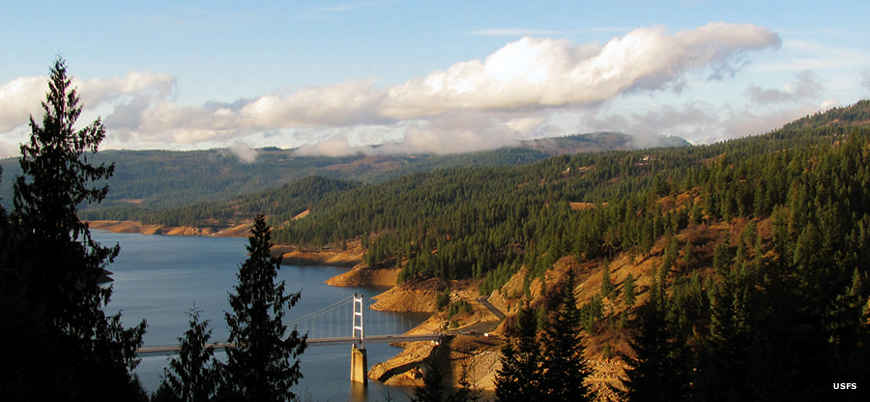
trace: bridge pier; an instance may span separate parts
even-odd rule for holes
[[[365,348],[359,348],[355,342],[351,349],[351,369],[350,378],[351,382],[359,383],[364,386],[367,385],[367,354]]]
[[[351,351],[351,372],[350,377],[351,383],[357,383],[361,384],[365,387],[367,384],[367,355],[365,347],[365,339],[363,321],[364,302],[362,294],[354,294],[353,300],[352,333],[354,340]]]

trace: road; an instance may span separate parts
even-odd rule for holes
[[[484,297],[479,297],[477,300],[482,304],[500,320],[500,321],[505,319],[506,315],[493,305]]]

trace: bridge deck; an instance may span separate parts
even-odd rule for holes
[[[365,343],[380,343],[409,342],[433,340],[437,340],[441,335],[437,334],[425,334],[423,335],[379,335],[369,336],[365,338]],[[147,346],[137,349],[137,354],[141,355],[156,354],[172,354],[180,352],[180,345],[164,345],[162,346]],[[347,343],[347,344],[355,342],[355,338],[349,336],[347,337],[319,338],[309,338],[307,342],[309,346],[316,346]],[[217,350],[221,350],[234,346],[229,343],[212,343],[205,346]]]

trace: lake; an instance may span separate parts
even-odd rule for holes
[[[227,297],[235,284],[238,267],[246,258],[247,239],[140,235],[93,231],[93,237],[107,247],[119,242],[121,249],[120,256],[107,268],[114,273],[113,294],[108,310],[111,314],[121,310],[124,324],[130,327],[144,318],[148,325],[144,340],[146,346],[178,344],[178,339],[188,327],[188,312],[195,306],[202,318],[209,320],[213,331],[211,341],[226,341],[228,333],[223,313],[230,310]],[[339,288],[325,285],[323,281],[348,269],[335,267],[284,266],[279,270],[279,278],[284,281],[288,292],[302,291],[301,301],[285,316],[286,322],[296,325],[312,337],[351,336],[351,302],[334,306],[329,313],[297,322],[300,317],[310,317],[310,313],[319,311],[357,292],[370,297],[382,292],[384,288]],[[293,389],[302,399],[311,401],[384,400],[388,396],[394,400],[407,400],[408,389],[387,386],[371,381],[366,389],[352,388],[349,381],[350,345],[310,346],[300,358],[304,379]],[[422,322],[427,314],[377,312],[365,308],[365,335],[402,333]],[[144,356],[136,372],[146,390],[152,393],[159,384],[170,356]],[[398,353],[400,349],[384,344],[367,344],[369,367]],[[216,356],[224,358],[224,354],[220,352]]]

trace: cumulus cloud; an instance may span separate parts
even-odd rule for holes
[[[388,88],[377,87],[372,81],[351,82],[260,96],[229,103],[208,102],[199,106],[174,103],[175,79],[163,74],[133,73],[117,78],[82,81],[79,88],[87,107],[108,103],[114,108],[105,119],[115,145],[161,144],[178,147],[202,144],[231,144],[248,136],[290,130],[354,130],[359,127],[384,127],[398,137],[378,150],[418,150],[422,152],[452,152],[492,148],[551,131],[542,113],[568,109],[593,108],[630,93],[681,89],[690,73],[702,73],[709,79],[721,79],[739,70],[746,62],[746,53],[781,46],[780,38],[766,28],[742,24],[712,23],[694,29],[672,33],[661,27],[638,28],[601,44],[578,44],[563,40],[525,37],[509,43],[481,60],[468,60]],[[0,132],[16,126],[31,109],[19,105],[39,105],[45,78],[23,78],[0,86]],[[307,145],[300,152],[343,153],[360,148],[353,136],[320,134],[324,146]],[[480,34],[505,34],[492,30]]]
[[[798,101],[818,98],[823,93],[823,87],[818,81],[816,75],[812,72],[808,70],[804,70],[796,75],[795,81],[786,85],[783,89],[765,89],[758,86],[751,86],[747,88],[746,92],[752,102],[763,105]]]
[[[78,90],[81,101],[86,107],[92,108],[127,97],[132,99],[128,104],[139,106],[139,113],[158,99],[164,99],[170,96],[175,87],[175,79],[170,75],[140,72],[132,72],[123,77],[90,79],[86,80],[73,79],[72,85]],[[40,104],[48,90],[47,76],[35,76],[18,78],[0,86],[0,132],[6,132],[27,122],[28,116],[32,115],[38,120],[42,112]],[[132,113],[128,110],[125,115],[132,120],[128,124],[133,125],[138,122],[136,112]]]
[[[421,117],[459,108],[465,109],[502,110],[597,104],[631,91],[667,89],[671,84],[679,84],[681,76],[692,70],[711,68],[711,78],[721,77],[738,69],[742,64],[740,57],[744,52],[780,46],[780,38],[769,30],[752,25],[712,23],[699,28],[670,35],[661,27],[636,29],[601,46],[593,44],[576,45],[564,40],[525,38],[508,44],[483,60],[474,60],[456,64],[444,71],[439,71],[390,89],[385,113],[398,118]]]
[[[271,95],[262,97],[244,106],[238,113],[242,122],[256,128],[287,127],[313,125],[338,126],[361,124],[383,123],[390,120],[380,115],[378,109],[383,100],[384,94],[374,86],[374,82],[351,82],[324,87],[305,89],[283,96]]]
[[[46,78],[44,77],[21,77],[0,86],[0,132],[7,132],[18,126],[26,123],[29,115],[34,114],[39,110],[40,102],[48,88]]]

